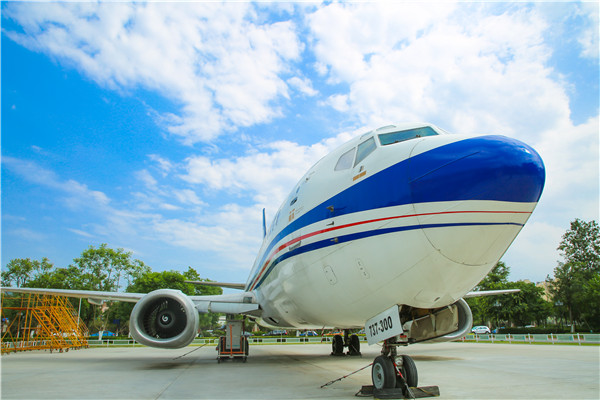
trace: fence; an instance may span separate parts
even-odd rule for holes
[[[462,342],[490,342],[527,343],[531,344],[536,343],[546,343],[557,344],[572,343],[581,345],[582,344],[600,344],[600,334],[583,334],[575,333],[573,334],[508,334],[504,335],[490,334],[470,334],[458,340]]]
[[[307,344],[330,343],[332,340],[330,336],[320,337],[291,337],[287,336],[275,337],[262,337],[258,336],[248,338],[249,343],[257,345],[264,344],[281,344],[285,343],[292,344]],[[112,345],[125,346],[133,346],[137,344],[133,339],[105,339],[101,340],[89,340],[88,342],[90,346],[108,346]],[[214,343],[215,347],[218,343],[218,338],[209,338],[196,338],[190,345],[210,345]],[[359,336],[360,341],[366,343],[366,338],[363,336]]]

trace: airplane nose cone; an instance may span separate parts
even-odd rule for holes
[[[433,149],[410,158],[410,181],[413,203],[438,201],[475,200],[489,200],[519,202],[537,202],[541,195],[545,180],[545,169],[542,159],[536,151],[527,145],[517,140],[501,136],[484,136],[460,141]],[[418,150],[420,142],[413,151]]]
[[[432,245],[442,254],[453,261],[470,265],[481,265],[497,261],[507,249],[531,214],[541,195],[545,180],[545,170],[542,159],[534,149],[517,140],[501,136],[484,136],[459,141],[419,153],[419,148],[425,141],[416,145],[409,163],[410,187],[413,204],[422,229]]]

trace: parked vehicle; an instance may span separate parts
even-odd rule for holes
[[[491,332],[491,330],[486,326],[476,326],[472,328],[472,333],[479,334],[490,334]]]
[[[113,332],[109,331],[105,331],[102,333],[102,337],[113,337],[117,335]],[[90,337],[97,337],[99,336],[99,332],[93,334],[91,334]]]
[[[317,332],[313,331],[307,331],[299,334],[300,337],[311,336],[318,336]]]
[[[264,336],[275,336],[286,335],[288,334],[287,330],[273,330],[268,332],[264,334],[262,335]]]

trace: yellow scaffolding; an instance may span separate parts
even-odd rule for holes
[[[67,351],[71,349],[87,348],[89,332],[84,323],[78,320],[77,313],[66,297],[34,294],[14,294],[2,292],[1,297],[2,336],[1,341],[1,354],[13,352],[34,350]]]

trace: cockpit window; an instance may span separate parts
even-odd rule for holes
[[[358,148],[356,160],[354,164],[354,166],[355,166],[363,160],[376,149],[375,139],[372,137],[367,140],[359,145]]]
[[[412,139],[421,137],[439,135],[430,127],[424,127],[406,130],[395,132],[387,133],[378,135],[381,145],[384,146]]]
[[[356,148],[352,148],[352,149],[343,154],[339,159],[334,169],[336,171],[345,170],[351,168]]]

